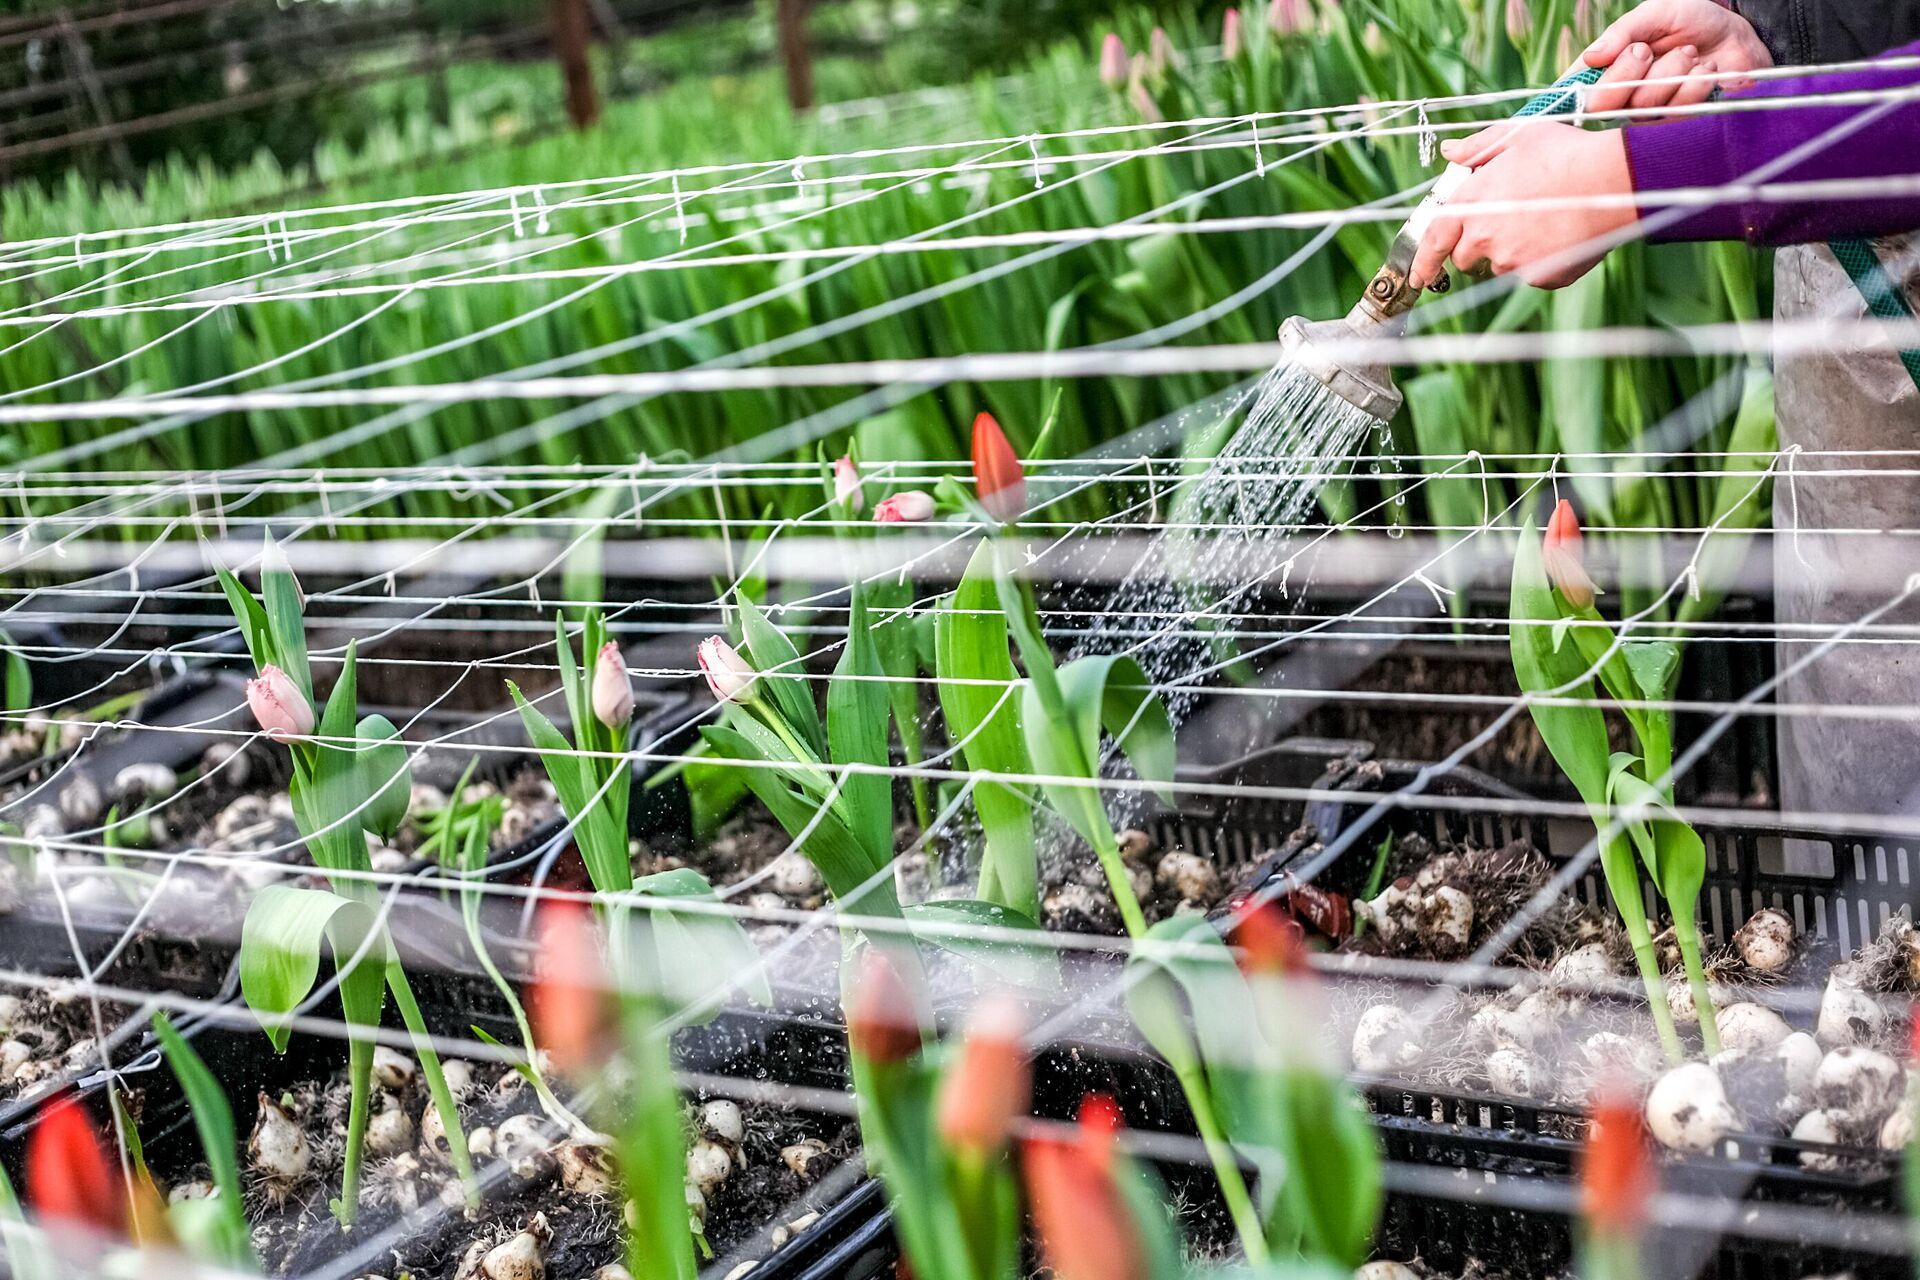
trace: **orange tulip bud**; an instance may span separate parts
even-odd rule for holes
[[[1026,1027],[1025,1009],[1015,997],[1004,994],[988,998],[975,1010],[967,1026],[961,1056],[942,1083],[937,1124],[942,1139],[953,1148],[977,1155],[993,1153],[1005,1146],[1015,1119],[1026,1112],[1030,1104],[1031,1070],[1023,1040]]]
[[[1024,511],[1026,504],[1024,470],[1021,462],[998,423],[990,414],[983,412],[977,415],[973,425],[972,456],[977,498],[983,507],[995,518],[1004,522],[1014,520]]]
[[[1558,504],[1548,526],[1542,545],[1542,561],[1547,578],[1570,607],[1579,610],[1591,608],[1598,590],[1584,567],[1581,545],[1581,526],[1570,502],[1562,498]]]
[[[1594,1105],[1592,1122],[1580,1165],[1580,1189],[1582,1209],[1590,1230],[1599,1235],[1624,1238],[1636,1234],[1644,1222],[1654,1181],[1640,1109],[1625,1093],[1604,1092]]]
[[[1262,904],[1243,916],[1235,927],[1233,939],[1242,949],[1241,966],[1249,974],[1271,974],[1286,977],[1292,977],[1308,972],[1308,963],[1303,930],[1299,922],[1273,904]]]
[[[529,992],[529,1013],[537,1045],[549,1054],[561,1072],[583,1072],[603,1062],[613,1040],[609,983],[589,909],[577,900],[555,899],[541,906],[538,917],[539,973]]]
[[[848,1025],[849,1045],[853,1052],[873,1063],[896,1063],[908,1059],[922,1048],[923,1036],[913,997],[892,961],[878,949],[869,947],[862,956]]]
[[[1031,1139],[1024,1146],[1024,1170],[1034,1221],[1044,1254],[1058,1280],[1147,1280],[1147,1267],[1138,1231],[1122,1189],[1115,1180],[1112,1153],[1119,1117],[1111,1099],[1092,1095],[1082,1105],[1076,1139]]]
[[[120,1182],[84,1110],[70,1096],[56,1101],[30,1135],[26,1161],[27,1199],[45,1225],[57,1231],[118,1236],[124,1234],[125,1218]]]

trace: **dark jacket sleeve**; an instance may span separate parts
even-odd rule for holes
[[[1858,60],[1920,39],[1920,0],[1728,0],[1728,7],[1748,20],[1772,53],[1776,65],[1807,65]]]
[[[1910,91],[1905,99],[1843,104],[1819,103],[1699,115],[1624,130],[1629,166],[1643,216],[1655,219],[1647,237],[1654,240],[1744,239],[1754,244],[1777,245],[1827,240],[1841,236],[1877,236],[1920,228],[1920,78],[1920,67],[1909,64],[1763,81],[1754,89],[1726,96],[1728,102],[1856,91]],[[1816,193],[1785,199],[1731,199],[1676,215],[1649,194],[1685,188],[1721,187],[1752,180],[1761,168],[1804,147],[1808,154],[1763,178],[1770,185],[1857,179],[1881,180],[1871,195]],[[1888,51],[1887,57],[1920,58],[1920,40]]]

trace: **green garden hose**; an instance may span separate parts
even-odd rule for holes
[[[1870,242],[1864,238],[1840,238],[1829,241],[1829,248],[1862,294],[1872,315],[1883,320],[1911,320],[1915,317],[1903,293],[1893,285]],[[1920,349],[1904,349],[1898,352],[1903,365],[1920,389]]]

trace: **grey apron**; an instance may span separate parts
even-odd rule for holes
[[[1893,533],[1920,531],[1920,477],[1821,477],[1822,470],[1915,470],[1920,458],[1799,458],[1776,479],[1773,500],[1775,603],[1780,671],[1806,657],[1818,641],[1889,600],[1907,576],[1920,571],[1920,541]],[[1788,709],[1778,719],[1780,802],[1785,812],[1920,816],[1920,718],[1865,720],[1834,714],[1797,715]],[[1776,401],[1780,446],[1817,450],[1920,449],[1920,392],[1890,345],[1865,351],[1825,350],[1776,356]],[[1910,601],[1878,620],[1897,634],[1843,642],[1780,685],[1776,701],[1789,707],[1904,709],[1920,717],[1920,601]],[[1789,323],[1825,319],[1856,324],[1867,317],[1865,299],[1825,245],[1782,248],[1775,258],[1776,319]],[[1875,241],[1881,264],[1920,313],[1920,232]],[[1872,536],[1821,531],[1870,528]]]

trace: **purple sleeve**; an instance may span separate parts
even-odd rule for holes
[[[1775,183],[1920,175],[1920,67],[1904,66],[1810,75],[1765,81],[1756,88],[1727,96],[1729,100],[1908,87],[1917,89],[1914,100],[1863,104],[1811,105],[1696,115],[1675,121],[1627,128],[1624,132],[1629,166],[1636,193],[1717,186],[1747,181],[1757,170],[1807,143],[1809,153],[1763,179]],[[1875,236],[1920,228],[1920,189],[1870,196],[1810,196],[1803,199],[1739,200],[1707,206],[1666,205],[1656,200],[1642,201],[1641,215],[1659,220],[1647,238],[1657,241],[1743,239],[1754,244],[1775,245],[1820,241],[1843,236]],[[1874,112],[1873,120],[1841,136],[1820,141],[1830,129]],[[1920,41],[1888,51],[1887,57],[1920,55]]]

